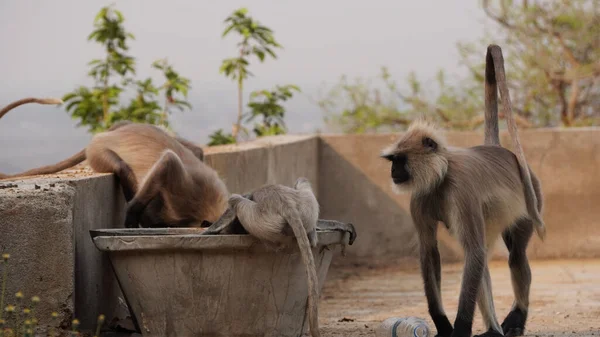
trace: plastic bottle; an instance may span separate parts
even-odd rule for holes
[[[430,331],[426,321],[417,317],[391,317],[382,322],[375,331],[376,337],[429,337]]]

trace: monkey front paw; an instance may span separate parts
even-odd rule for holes
[[[449,337],[453,336],[454,329],[452,325],[448,319],[446,315],[433,315],[432,318],[433,321],[437,331],[437,333],[434,337]]]
[[[139,227],[140,217],[138,212],[133,211],[129,208],[126,213],[124,225],[125,228],[135,228]]]
[[[508,337],[512,337],[523,336],[524,334],[524,329],[518,328],[510,328],[512,329],[507,329],[509,330],[505,332],[504,336]]]
[[[348,223],[349,230],[348,231],[350,235],[349,241],[349,245],[352,245],[354,242],[357,236],[357,234],[354,226],[352,223]]]
[[[473,337],[501,337],[505,336],[501,333],[497,331],[491,329],[484,333],[484,334],[476,335]]]
[[[525,322],[527,318],[527,313],[518,308],[513,309],[507,316],[504,321],[501,325],[505,336],[509,336],[513,337],[520,336],[524,335],[525,326]]]

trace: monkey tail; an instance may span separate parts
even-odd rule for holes
[[[499,90],[505,115],[507,121],[508,129],[513,145],[517,159],[521,168],[521,175],[525,184],[525,189],[526,205],[528,212],[533,219],[535,230],[540,239],[544,240],[546,232],[545,226],[537,207],[538,202],[534,191],[531,177],[525,155],[522,148],[518,134],[517,127],[512,111],[512,106],[506,80],[504,65],[504,61],[501,48],[497,45],[492,44],[487,47],[486,64],[486,107],[485,112],[486,116],[485,141],[486,144],[499,144],[498,127],[497,92]]]
[[[497,62],[495,62],[492,52],[493,47],[491,44],[488,48],[486,57],[485,80],[485,97],[484,120],[485,129],[484,130],[484,145],[500,145],[499,134],[498,100],[497,95],[498,90],[496,77],[495,66],[497,66]]]
[[[285,218],[288,223],[291,227],[297,240],[298,244],[306,269],[308,281],[308,313],[310,330],[312,337],[320,337],[318,318],[318,302],[319,298],[318,287],[318,280],[316,272],[316,267],[313,256],[310,243],[308,239],[307,233],[303,225],[299,215],[296,209],[291,209]]]
[[[11,110],[21,105],[30,103],[34,103],[48,105],[52,104],[53,105],[61,104],[64,102],[60,99],[54,98],[40,98],[31,97],[27,98],[24,98],[13,102],[6,106],[0,110],[0,119],[7,113]]]
[[[85,148],[74,155],[62,161],[55,164],[32,169],[18,174],[10,175],[0,174],[0,179],[11,178],[15,178],[27,176],[46,174],[50,174],[58,172],[76,165],[80,163],[86,159]]]

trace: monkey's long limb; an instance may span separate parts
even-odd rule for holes
[[[140,218],[144,209],[153,198],[160,193],[160,189],[174,190],[183,189],[188,182],[189,176],[179,158],[173,151],[168,150],[163,153],[161,157],[154,165],[148,174],[143,184],[135,195],[128,204],[126,214],[125,226],[129,228],[138,226]]]
[[[64,103],[61,99],[53,98],[40,98],[31,97],[27,98],[24,98],[13,102],[9,104],[0,110],[0,119],[7,113],[11,110],[21,105],[30,103],[34,103],[46,105],[55,105]]]
[[[235,222],[239,222],[235,213],[229,206],[221,217],[199,235],[210,235],[227,234],[231,234],[232,230],[232,226]],[[251,192],[242,196],[249,200],[253,200]]]
[[[332,220],[318,220],[317,222],[315,234],[316,236],[316,232],[325,230],[342,232],[343,233],[349,233],[349,240],[348,245],[352,245],[355,240],[356,236],[356,231],[352,223],[343,223],[338,221]],[[341,252],[342,256],[346,257],[346,245],[344,244],[341,248]]]
[[[153,197],[141,213],[140,219],[140,223],[141,227],[146,228],[158,227],[159,228],[168,227],[168,225],[164,223],[160,213],[164,206],[164,201],[161,195],[157,194],[154,198]]]
[[[411,207],[419,239],[420,245],[420,263],[422,278],[424,282],[424,289],[427,301],[429,313],[436,327],[437,333],[436,337],[450,337],[453,331],[453,328],[444,310],[441,297],[441,269],[440,256],[437,244],[437,236],[436,232],[437,222],[429,217],[417,211],[417,208]]]
[[[317,220],[317,230],[328,230],[346,232],[350,234],[349,245],[352,245],[356,238],[357,234],[354,225],[351,223],[344,223],[339,221],[333,220]]]
[[[533,224],[528,220],[522,220],[503,232],[502,236],[505,244],[509,252],[509,258],[508,263],[510,268],[512,284],[515,299],[511,310],[502,323],[502,328],[505,336],[520,336],[524,334],[528,311],[530,287],[532,279],[531,272],[526,253],[527,246],[533,232]]]
[[[459,303],[452,336],[470,336],[472,331],[472,326],[476,301],[479,290],[481,286],[486,259],[485,241],[484,232],[485,225],[483,215],[477,208],[472,207],[460,212],[450,225],[451,228],[461,228],[460,240],[465,252],[465,261],[463,275],[463,280],[459,297]],[[456,202],[468,205],[477,202],[468,200],[460,200]]]
[[[200,161],[204,161],[204,152],[202,148],[196,145],[190,141],[184,138],[180,137],[175,137],[176,140],[181,144],[192,152]]]

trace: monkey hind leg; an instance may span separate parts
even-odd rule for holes
[[[151,169],[139,190],[128,204],[126,214],[125,226],[130,228],[138,226],[144,210],[152,200],[158,196],[163,191],[167,192],[184,190],[189,181],[189,177],[180,159],[173,151],[168,150],[163,153],[161,157],[154,165]]]
[[[527,320],[529,301],[529,296],[531,281],[531,272],[526,253],[526,249],[534,230],[532,220],[524,219],[518,221],[512,226],[504,231],[502,235],[504,241],[509,252],[509,263],[512,285],[515,299],[511,310],[501,325],[505,336],[520,336],[524,334],[526,320]]]
[[[317,230],[328,230],[346,232],[350,234],[349,245],[352,245],[356,238],[357,234],[354,225],[351,223],[344,223],[339,221],[331,220],[318,220],[317,225]]]
[[[197,158],[201,161],[204,161],[204,152],[202,148],[198,146],[184,138],[180,137],[175,137],[176,140],[182,145],[192,152],[196,158]]]
[[[201,235],[208,235],[231,234],[249,234],[247,230],[244,228],[232,207],[230,205],[217,221],[209,225],[207,229],[203,231]],[[241,196],[252,201],[253,197],[251,193],[248,193]]]
[[[88,152],[87,157],[90,165],[96,172],[105,173],[114,173],[122,187],[125,199],[128,203],[133,197],[138,189],[137,179],[131,167],[115,152],[107,148],[96,148],[92,142],[88,148]]]
[[[168,227],[163,221],[161,216],[161,212],[164,206],[164,202],[161,195],[159,194],[152,198],[146,207],[142,211],[140,218],[140,225],[145,228],[154,227],[160,228],[161,227]]]
[[[141,213],[139,225],[144,228],[155,228],[178,227],[189,227],[191,223],[193,223],[195,219],[186,218],[176,222],[167,223],[164,218],[162,214],[164,209],[164,200],[161,193],[160,193],[153,197]]]

